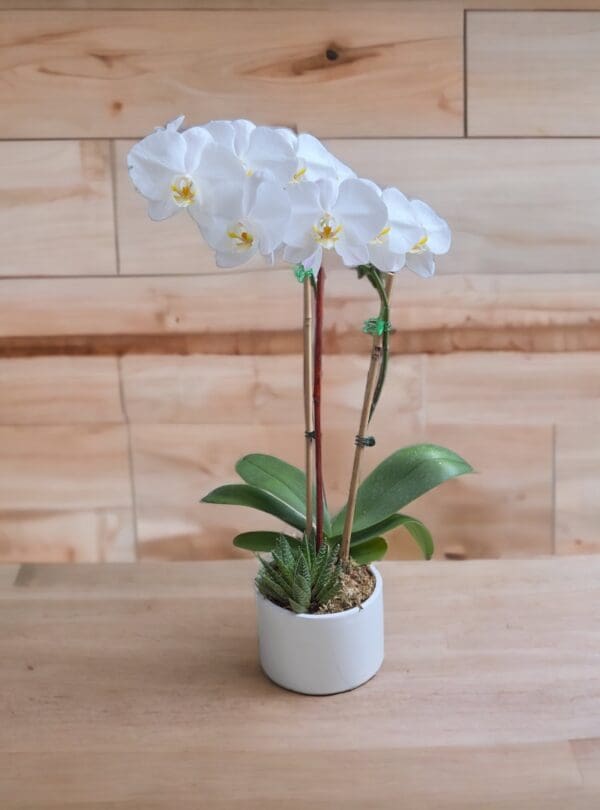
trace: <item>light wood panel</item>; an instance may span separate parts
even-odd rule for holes
[[[0,424],[9,425],[29,424],[66,425],[85,423],[117,423],[123,421],[120,396],[118,362],[116,358],[58,357],[0,358]]]
[[[580,141],[531,139],[457,140],[416,139],[406,141],[386,140],[375,145],[367,140],[333,141],[329,144],[341,158],[351,164],[361,176],[370,177],[383,186],[396,185],[409,196],[426,200],[448,220],[454,234],[450,253],[437,259],[439,273],[500,273],[597,272],[600,268],[600,238],[596,224],[600,215],[600,140]]]
[[[556,553],[585,553],[600,551],[600,426],[581,423],[558,425],[556,436]]]
[[[132,559],[134,554],[134,534],[126,432],[124,426],[97,425],[63,426],[0,426],[0,556],[6,560],[70,560]]]
[[[327,11],[297,11],[177,12],[9,12],[0,19],[3,53],[0,64],[2,121],[5,137],[135,137],[184,112],[197,122],[214,118],[244,117],[307,129],[318,135],[462,135],[462,16],[459,9],[438,4],[434,16],[415,2],[396,9],[356,10],[350,15]],[[326,50],[334,49],[338,57],[329,61]],[[398,108],[410,110],[410,115],[397,115]]]
[[[597,79],[600,62],[600,13],[570,11],[567,3],[564,12],[467,12],[467,130],[469,135],[587,136],[600,134],[600,90]]]
[[[298,425],[303,421],[303,407],[301,399],[302,373],[302,356],[158,356],[128,356],[123,359],[123,381],[127,411],[130,421],[142,423],[168,423]],[[339,422],[358,422],[361,401],[369,358],[366,350],[364,356],[327,356],[324,361],[324,408]],[[386,385],[386,395],[382,398],[378,412],[381,418],[392,419],[405,412],[418,411],[421,406],[421,363],[418,357],[405,356],[391,358]]]
[[[575,147],[565,140],[466,140],[436,139],[380,140],[375,148],[372,140],[354,139],[345,140],[333,139],[327,145],[362,176],[371,177],[383,186],[396,185],[410,196],[427,200],[448,219],[454,233],[451,253],[438,259],[439,273],[501,273],[594,272],[600,269],[600,238],[596,224],[600,217],[600,141],[583,141]],[[135,192],[127,175],[126,154],[133,141],[117,144],[118,214],[121,270],[123,274],[148,273],[215,272],[214,260],[192,220],[183,214],[161,223],[151,222],[146,213],[146,202]]]
[[[593,810],[598,798],[597,694],[600,558],[589,557],[558,560],[383,564],[386,593],[386,659],[379,675],[356,692],[323,699],[301,697],[278,689],[260,673],[257,660],[252,584],[255,562],[138,566],[23,567],[14,585],[1,589],[0,634],[5,720],[0,727],[0,799],[5,810],[54,810],[69,804],[82,810],[134,807],[155,810],[205,808],[209,810],[299,808],[422,808],[426,810]]]
[[[116,273],[116,264],[112,184],[108,142],[102,141],[44,141],[14,142],[0,142],[0,276],[33,276],[56,275],[79,276]],[[0,133],[6,138],[8,124],[6,108],[0,112]],[[36,137],[40,134],[33,129],[28,136]],[[8,86],[10,80],[5,76],[4,87]]]
[[[457,352],[449,355],[428,356],[425,360],[426,411],[430,420],[477,425],[502,423],[539,425],[566,422],[577,422],[582,426],[600,422],[600,379],[598,373],[600,358],[597,352],[580,352],[544,354],[540,353],[529,354],[516,352],[468,353]]]
[[[260,272],[222,273],[202,277],[0,280],[0,337],[100,336],[198,334],[220,354],[219,339],[232,334],[236,343],[224,342],[226,353],[257,353],[251,341],[293,334],[298,338],[301,314],[300,288],[290,271],[264,269]],[[489,276],[443,276],[425,281],[409,273],[401,273],[395,286],[392,313],[397,340],[407,338],[409,351],[417,352],[429,341],[439,352],[456,349],[455,332],[468,348],[498,348],[503,341],[533,345],[539,337],[551,351],[589,347],[576,345],[579,339],[593,344],[600,319],[600,274],[561,274]],[[375,295],[369,285],[347,269],[332,270],[328,279],[326,329],[330,335],[329,350],[335,352],[349,334],[362,347],[366,341],[360,331],[365,318],[376,313]],[[285,351],[276,340],[270,350],[266,340],[262,352]]]
[[[552,552],[553,514],[552,465],[552,428],[486,426],[474,431],[470,425],[423,425],[418,414],[406,413],[391,421],[378,414],[371,431],[380,441],[365,457],[364,475],[396,448],[423,440],[450,446],[472,463],[479,473],[447,484],[406,509],[423,519],[433,532],[439,556],[482,557],[525,556]],[[243,508],[198,504],[199,498],[215,486],[238,480],[234,469],[237,459],[248,452],[273,453],[301,467],[303,430],[301,426],[271,427],[248,425],[132,425],[135,481],[138,509],[140,550],[141,556],[176,559],[228,557],[239,554],[231,548],[231,539],[241,531],[264,528],[282,528],[282,524],[262,514]],[[356,426],[352,420],[342,424],[329,409],[325,433],[325,466],[328,500],[334,512],[346,500]],[[413,542],[400,531],[393,536],[391,557],[415,557]]]

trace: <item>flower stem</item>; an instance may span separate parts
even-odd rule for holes
[[[312,395],[313,385],[313,337],[312,333],[313,281],[311,276],[305,276],[303,283],[303,379],[305,430],[306,515],[306,535],[310,539],[313,532],[313,485],[314,433],[314,416]]]
[[[323,309],[325,278],[325,270],[322,265],[318,276],[316,291],[315,326],[314,361],[313,399],[314,413],[315,455],[316,483],[316,527],[315,546],[318,551],[323,541],[324,494],[322,451],[321,400],[322,355],[323,347]]]
[[[387,348],[385,329],[382,334],[374,333],[370,361],[367,376],[357,438],[364,438],[372,413],[375,402],[375,398],[381,391],[385,369],[382,365]],[[353,465],[346,508],[346,512],[341,544],[340,557],[343,562],[348,562],[350,554],[350,546],[359,482],[361,459],[365,444],[357,440],[355,448]],[[380,316],[384,314],[389,317],[389,298],[394,278],[393,274],[387,274]]]

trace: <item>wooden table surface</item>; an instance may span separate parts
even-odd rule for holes
[[[575,810],[600,807],[600,556],[515,561],[384,563],[387,657],[380,675],[357,691],[327,698],[305,697],[283,691],[266,680],[258,668],[252,590],[253,562],[0,567],[0,807],[4,810],[213,810],[291,810],[351,808]]]

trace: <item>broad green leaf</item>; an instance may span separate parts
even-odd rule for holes
[[[434,552],[434,544],[431,534],[425,525],[419,520],[411,516],[398,514],[400,515],[394,516],[402,520],[396,525],[402,525],[408,531],[419,546],[424,557],[427,560],[431,559]]]
[[[352,547],[350,551],[352,559],[359,564],[366,564],[380,560],[384,557],[388,549],[388,545],[385,539],[381,537],[375,537],[363,542],[356,546]]]
[[[451,450],[433,444],[420,444],[400,449],[392,454],[370,473],[358,489],[354,526],[356,532],[361,531],[384,520],[415,499],[449,479],[473,471],[471,466],[463,459]],[[336,536],[342,531],[346,510],[345,506],[333,521],[333,532]]]
[[[265,531],[249,531],[236,536],[233,541],[233,546],[255,552],[271,552],[275,546],[277,539],[282,536],[281,532]],[[297,540],[289,535],[288,535],[282,535],[290,541]]]
[[[305,516],[280,499],[270,493],[253,486],[245,484],[232,484],[218,487],[203,498],[202,502],[209,503],[247,506],[271,514],[292,526],[303,531],[305,527]]]
[[[236,463],[236,470],[242,479],[248,484],[270,493],[286,503],[292,508],[304,516],[306,515],[306,479],[304,471],[274,456],[256,453],[244,456]],[[331,518],[325,503],[324,510],[324,531],[327,536],[331,533]]]
[[[353,530],[351,537],[351,546],[365,541],[378,536],[382,536],[393,529],[403,524],[405,516],[401,515],[393,515],[375,524],[357,532]],[[342,534],[327,538],[330,545],[340,544],[342,539]]]

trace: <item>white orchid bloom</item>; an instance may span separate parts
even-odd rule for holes
[[[205,129],[212,135],[216,142],[228,149],[237,157],[246,173],[250,175],[257,171],[269,171],[284,187],[296,168],[296,160],[293,148],[289,141],[280,130],[264,126],[257,126],[248,120],[239,119],[232,121],[212,121],[205,125]]]
[[[232,186],[224,188],[212,215],[199,225],[205,239],[216,252],[216,262],[219,267],[232,267],[244,264],[258,253],[273,263],[275,253],[281,244],[290,214],[290,203],[287,195],[278,182],[267,173],[257,172],[245,177],[242,184],[236,188]]]
[[[211,135],[202,127],[194,127],[183,132],[178,131],[185,117],[181,116],[148,136],[133,146],[128,155],[128,165],[129,173],[136,190],[149,201],[148,210],[149,216],[155,220],[163,220],[186,208],[199,221],[210,209],[224,185],[241,183],[243,176],[239,163],[229,151],[215,143]]]
[[[285,246],[284,259],[289,262],[303,265],[306,270],[311,269],[316,276],[322,263],[324,250],[333,250],[339,255],[346,266],[355,266],[369,261],[368,242],[377,236],[385,225],[387,218],[386,206],[369,182],[354,178],[349,178],[338,184],[332,180],[309,181],[289,185],[288,190],[292,211],[284,238]]]
[[[423,278],[431,277],[435,272],[435,266],[434,255],[441,255],[447,253],[451,244],[451,232],[447,222],[440,217],[430,206],[418,199],[412,199],[410,203],[411,209],[423,232],[421,237],[406,254],[406,267]]]
[[[409,200],[396,188],[387,188],[382,192],[373,184],[371,185],[379,191],[387,209],[387,221],[385,226],[377,236],[368,245],[370,262],[383,272],[395,272],[402,269],[406,264],[406,254],[417,245],[425,234],[412,208]]]
[[[346,179],[356,177],[355,171],[343,163],[324,146],[320,140],[307,133],[296,134],[288,129],[276,130],[287,138],[294,150],[296,158],[296,164],[293,174],[289,177],[289,182],[296,183],[304,181],[316,181],[322,179],[328,179],[339,183]]]

